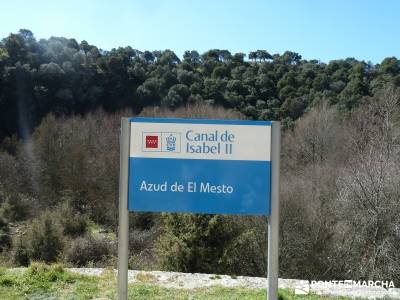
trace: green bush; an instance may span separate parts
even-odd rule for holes
[[[5,197],[4,202],[0,209],[0,215],[9,221],[21,221],[27,219],[31,214],[33,199],[23,194],[15,194],[8,197]]]
[[[144,212],[136,212],[130,214],[129,219],[130,228],[132,228],[136,230],[148,230],[152,228],[157,222],[159,218],[158,214],[154,213]]]
[[[13,247],[13,259],[15,264],[19,266],[28,266],[30,262],[30,257],[26,241],[25,242],[23,238],[20,234],[18,236],[14,238]]]
[[[0,215],[0,252],[1,252],[10,248],[11,244],[11,240],[10,229],[8,225],[3,218],[2,219]]]
[[[237,234],[237,229],[231,217],[221,216],[182,214],[163,214],[164,227],[164,231],[159,240],[157,245],[158,255],[162,267],[169,270],[189,272],[215,272],[219,269],[220,265],[219,261],[223,253],[223,250],[226,245]]]
[[[189,272],[218,273],[241,275],[249,275],[264,276],[266,261],[265,257],[266,249],[266,218],[215,215],[163,214],[164,230],[158,241],[157,248],[159,262],[162,267],[169,270]]]
[[[5,274],[0,274],[0,287],[9,287],[15,285],[17,280],[15,275]]]
[[[25,278],[29,278],[29,280],[38,282],[42,281],[45,282],[52,282],[65,279],[69,274],[65,272],[63,266],[60,264],[56,264],[48,265],[43,263],[33,262],[25,272],[24,275]]]
[[[34,219],[27,233],[26,238],[26,243],[30,259],[42,261],[47,262],[52,262],[56,260],[63,247],[63,238],[62,229],[57,219],[57,215],[49,212],[44,212],[40,218]]]
[[[33,298],[38,299],[38,294],[41,299],[45,299],[52,298],[50,299],[60,298],[54,296],[55,289],[59,288],[64,289],[69,284],[75,282],[76,276],[68,272],[65,272],[62,265],[58,264],[47,265],[43,263],[33,262],[27,270],[21,274],[18,281],[21,289],[23,289],[26,298]]]
[[[64,203],[60,209],[60,221],[62,228],[63,226],[63,231],[64,235],[74,236],[73,237],[85,234],[87,232],[88,224],[88,218],[84,215],[80,213],[73,210],[69,203]]]
[[[264,276],[267,267],[266,258],[266,245],[265,231],[259,230],[263,228],[252,228],[245,231],[233,239],[225,249],[224,248],[223,254],[220,260],[221,268],[226,274],[232,274],[252,276]],[[263,238],[261,236],[263,231],[264,232]]]
[[[65,250],[65,257],[66,261],[74,265],[79,266],[86,266],[90,263],[105,263],[111,259],[116,253],[116,248],[114,243],[109,239],[105,237],[100,236],[96,236],[92,234],[88,234],[82,237],[79,237],[72,241],[69,246]]]
[[[88,225],[88,221],[86,217],[84,215],[77,213],[76,215],[72,216],[70,217],[72,218],[66,218],[62,219],[63,231],[64,235],[76,236],[85,234],[87,230]]]

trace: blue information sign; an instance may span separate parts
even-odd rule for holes
[[[174,119],[130,118],[130,142],[128,196],[128,211],[149,212],[177,212],[219,214],[270,215],[271,207],[271,122],[263,121],[204,120],[192,119]]]

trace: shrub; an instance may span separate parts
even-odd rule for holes
[[[224,250],[223,254],[220,261],[221,265],[221,272],[224,271],[223,273],[252,276],[264,276],[267,267],[266,258],[266,238],[265,229],[266,224],[265,219],[254,228],[246,230],[230,242]]]
[[[256,217],[213,215],[163,214],[165,228],[156,245],[160,264],[165,269],[177,271],[228,274],[241,275],[264,276],[266,267],[266,218]]]
[[[14,263],[20,266],[28,266],[30,262],[30,258],[28,248],[21,235],[20,235],[15,238],[13,249],[13,257]]]
[[[142,283],[151,283],[156,281],[156,277],[150,273],[147,273],[141,272],[137,274],[135,280]]]
[[[129,245],[130,255],[128,264],[130,269],[145,270],[158,269],[154,255],[154,245],[158,238],[160,234],[160,229],[157,221],[156,225],[152,225],[151,229],[141,230],[136,230],[137,227],[129,232]],[[133,215],[136,217],[136,214]]]
[[[88,224],[88,218],[84,215],[80,213],[73,210],[69,203],[64,203],[60,209],[60,222],[63,228],[63,234],[71,236],[77,236],[85,234],[87,232]]]
[[[150,249],[157,234],[156,229],[155,231],[153,226],[153,230],[134,230],[129,232],[129,249],[134,252],[139,252],[141,251]]]
[[[62,221],[63,229],[63,233],[66,235],[75,236],[82,235],[87,232],[88,223],[87,218],[83,215],[79,213],[78,213],[68,218],[63,218]]]
[[[240,228],[234,217],[218,215],[167,214],[163,215],[165,229],[157,244],[157,248],[160,262],[163,268],[171,270],[190,272],[223,273],[221,261],[225,249],[245,228]],[[243,252],[241,256],[246,255]]]
[[[29,230],[26,237],[27,244],[29,256],[32,259],[47,262],[52,262],[56,260],[63,246],[63,239],[62,230],[60,225],[56,219],[56,215],[49,212],[45,212],[41,217],[33,221]]]
[[[4,146],[8,148],[6,144],[8,144],[5,138],[0,145],[0,181],[1,191],[2,191],[8,194],[15,194],[19,189],[20,174],[17,169],[17,161],[16,157],[8,153],[1,151]],[[13,141],[14,146],[10,146],[15,150],[18,143],[17,141]],[[12,139],[8,138],[9,142]],[[0,198],[0,203],[2,202]],[[15,136],[12,137],[15,138]]]
[[[35,278],[40,280],[38,281],[52,282],[64,279],[67,275],[67,278],[69,274],[65,272],[63,266],[60,264],[55,264],[49,265],[42,263],[35,262],[30,265],[30,266],[26,271],[24,275],[30,279]]]
[[[10,230],[8,224],[0,217],[0,252],[7,249],[11,246],[11,241]]]
[[[35,262],[28,268],[25,271],[19,279],[19,282],[25,293],[32,296],[39,292],[44,294],[46,299],[50,296],[56,286],[63,286],[66,284],[74,282],[76,279],[76,275],[65,271],[62,265],[58,264],[47,265],[47,264]],[[59,283],[56,285],[52,284],[54,283]]]
[[[5,198],[5,200],[0,209],[0,214],[6,219],[10,221],[19,221],[27,219],[30,216],[32,208],[31,205],[34,199],[22,194],[16,194]]]
[[[158,214],[146,212],[134,212],[136,213],[131,213],[129,219],[130,228],[134,228],[136,230],[148,230],[154,226],[157,222],[159,218]]]
[[[6,272],[2,274],[0,272],[0,287],[8,287],[12,286],[16,284],[17,280],[15,275],[7,274]]]
[[[150,250],[145,250],[140,252],[131,254],[129,258],[128,265],[129,269],[140,270],[150,270],[159,269],[159,267],[153,255],[153,253],[152,249],[148,249]]]
[[[82,237],[79,237],[72,241],[69,247],[65,251],[65,259],[74,265],[79,266],[85,266],[91,263],[97,263],[105,262],[111,258],[115,253],[115,246],[113,242],[107,238],[100,236],[96,236],[92,234],[88,234]]]

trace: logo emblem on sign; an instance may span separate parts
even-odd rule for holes
[[[181,149],[181,133],[175,132],[142,132],[142,151],[147,152],[163,152],[180,153]]]
[[[170,135],[166,137],[166,150],[169,151],[173,152],[176,151],[176,137],[172,134],[170,134]]]
[[[148,135],[146,137],[146,142],[145,147],[148,148],[158,148],[158,136]]]

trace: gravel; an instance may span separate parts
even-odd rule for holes
[[[205,288],[215,286],[248,288],[257,289],[266,288],[267,284],[267,278],[241,276],[233,277],[226,275],[207,274],[154,271],[143,271],[129,270],[128,275],[128,283],[145,283],[156,284],[161,287],[170,288],[192,289],[199,288]],[[306,295],[310,293],[314,293],[318,295],[327,296],[335,296],[360,297],[370,299],[400,299],[400,289],[396,288],[387,289],[380,287],[330,287],[325,285],[317,284],[311,285],[309,281],[305,280],[287,279],[279,279],[279,288],[290,289],[294,290],[296,294],[301,294]],[[105,270],[101,268],[70,268],[69,271],[83,275],[94,276],[100,276]],[[118,271],[114,270],[116,276]]]

